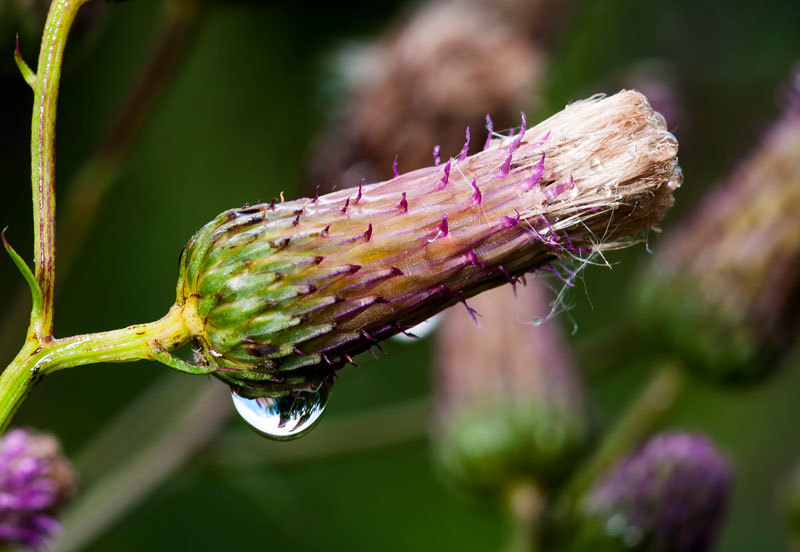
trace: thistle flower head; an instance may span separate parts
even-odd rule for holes
[[[584,505],[585,522],[579,535],[579,540],[602,550],[637,550],[651,552],[703,552],[712,549],[725,512],[732,483],[732,471],[727,462],[704,436],[676,432],[658,435],[615,465],[590,491]]]
[[[454,307],[445,312],[437,333],[437,411],[439,426],[436,436],[436,452],[444,474],[464,488],[481,492],[507,491],[515,482],[525,479],[544,485],[552,483],[568,472],[583,446],[588,432],[588,424],[581,387],[573,360],[555,325],[550,323],[537,324],[533,321],[545,316],[549,308],[542,287],[536,282],[530,282],[525,286],[518,286],[515,292],[505,286],[482,294],[471,300],[471,306],[481,315],[479,328],[462,308]]]
[[[627,90],[609,98],[598,97],[576,103],[533,128],[512,137],[494,140],[479,154],[401,175],[388,181],[316,197],[245,207],[224,212],[190,239],[182,255],[178,296],[207,363],[230,381],[269,381],[280,384],[297,370],[332,369],[350,361],[352,356],[458,302],[556,259],[582,257],[630,242],[618,241],[656,223],[672,203],[672,192],[681,180],[676,141],[642,95]]]
[[[689,359],[691,363],[716,378],[739,379],[763,374],[771,363],[758,355],[776,352],[796,334],[797,320],[795,307],[800,289],[800,156],[800,111],[790,115],[773,129],[760,149],[741,166],[731,179],[710,196],[694,217],[670,236],[645,278],[641,303],[643,316],[657,337]]]
[[[58,524],[53,515],[74,492],[74,474],[69,463],[62,455],[59,444],[52,436],[16,428],[0,438],[0,544],[22,546],[28,548],[38,548],[44,545],[49,537],[58,529]]]

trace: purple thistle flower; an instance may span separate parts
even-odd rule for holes
[[[334,370],[378,342],[413,326],[449,306],[513,278],[562,258],[582,257],[598,250],[620,247],[620,240],[657,223],[672,203],[672,191],[681,183],[676,141],[641,94],[626,90],[617,95],[578,102],[514,138],[493,141],[491,148],[461,161],[453,157],[442,167],[430,167],[409,172],[387,181],[360,187],[358,201],[350,200],[354,191],[344,190],[311,199],[276,202],[227,211],[205,226],[189,241],[182,257],[177,300],[208,365],[226,372],[218,375],[234,383],[261,381],[283,384],[286,376],[300,376],[296,368]],[[603,158],[604,171],[596,170],[586,153]],[[642,153],[631,157],[631,146]],[[506,162],[512,149],[514,162]]]
[[[587,521],[580,536],[589,542],[619,542],[619,549],[653,552],[704,552],[712,549],[725,514],[733,480],[732,470],[726,459],[719,454],[706,437],[683,432],[674,432],[657,435],[616,464],[591,489],[584,503],[584,511]]]
[[[0,438],[0,544],[22,546],[26,548],[41,548],[60,526],[53,516],[74,492],[74,473],[68,461],[63,457],[57,440],[52,436],[23,429],[15,429]]]

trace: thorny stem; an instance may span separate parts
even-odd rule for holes
[[[31,149],[32,161],[32,191],[34,211],[34,273],[42,292],[43,302],[39,317],[32,314],[27,338],[43,342],[52,338],[54,307],[55,259],[55,126],[58,91],[64,49],[68,33],[79,8],[89,0],[54,0],[50,8],[43,33],[35,82],[32,122]]]
[[[162,17],[162,27],[153,40],[155,44],[151,52],[144,61],[133,84],[127,93],[115,117],[109,122],[104,138],[80,171],[74,176],[67,190],[63,206],[64,219],[58,222],[61,236],[58,254],[59,266],[59,278],[63,282],[83,244],[104,197],[117,177],[118,173],[143,125],[150,114],[172,71],[198,10],[195,0],[173,0],[166,5]],[[29,302],[21,287],[16,300],[7,308],[0,332],[0,355],[10,349],[18,334],[16,329],[26,315]]]
[[[564,491],[558,510],[566,513],[571,512],[594,481],[606,471],[618,459],[627,453],[654,429],[671,409],[684,386],[686,376],[682,368],[674,362],[667,362],[658,369],[656,374],[644,390],[640,393],[619,422],[605,438],[599,448],[580,471],[576,473]]]

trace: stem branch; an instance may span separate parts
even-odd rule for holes
[[[178,348],[190,341],[193,335],[184,318],[183,305],[175,304],[164,318],[154,322],[134,325],[122,329],[50,340],[42,343],[29,339],[13,361],[0,375],[0,433],[4,431],[10,420],[32,387],[44,375],[61,369],[81,365],[104,362],[121,362],[143,359],[160,360],[165,351]]]

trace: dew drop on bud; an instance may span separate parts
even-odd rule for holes
[[[234,405],[241,418],[260,434],[271,439],[280,441],[297,439],[312,430],[320,420],[328,402],[330,382],[321,382],[316,388],[295,390],[282,396],[258,396],[258,391],[251,388],[232,388],[232,397]]]

